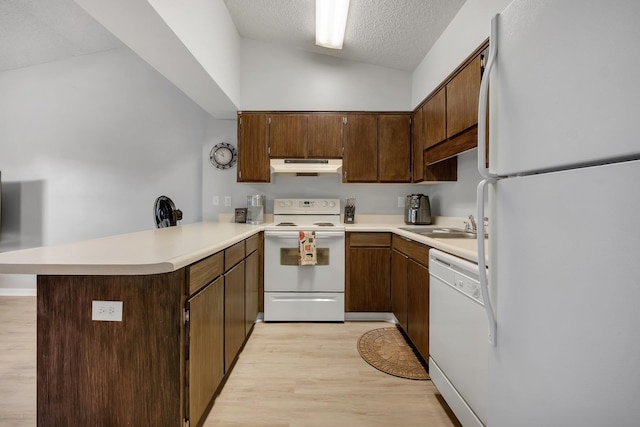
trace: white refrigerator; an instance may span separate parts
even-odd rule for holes
[[[481,174],[486,178],[478,187],[478,216],[489,216],[488,289],[483,290],[493,304],[486,305],[490,329],[488,403],[487,419],[489,427],[556,426],[640,426],[640,159],[640,0],[516,0],[492,21],[490,60],[483,78],[480,106],[482,111],[489,87],[489,169],[485,168],[484,138],[479,138],[478,161]],[[486,121],[481,110],[478,134],[484,135]],[[478,220],[478,236],[483,236],[483,221]],[[479,251],[485,247],[480,237]]]

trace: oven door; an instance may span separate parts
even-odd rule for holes
[[[343,231],[316,231],[317,265],[298,266],[299,236],[299,231],[290,230],[288,231],[265,231],[265,266],[264,289],[268,292],[344,292],[344,283],[345,235]]]

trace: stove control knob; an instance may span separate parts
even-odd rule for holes
[[[328,206],[328,202],[325,200],[323,200],[322,203],[322,207],[326,207],[325,208]]]
[[[285,206],[285,202],[284,201],[280,201],[279,204],[280,207],[284,207]]]
[[[291,200],[287,200],[286,202],[286,206],[289,207],[290,207],[294,204],[293,203]]]
[[[335,202],[331,201],[329,203],[329,207],[333,208],[334,206],[335,208]]]

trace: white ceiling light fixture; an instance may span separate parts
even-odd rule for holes
[[[333,49],[342,49],[343,45],[350,0],[316,0],[316,45]]]

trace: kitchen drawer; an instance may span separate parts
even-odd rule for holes
[[[255,234],[245,240],[246,254],[247,256],[258,249],[260,241],[260,234]]]
[[[245,258],[245,242],[244,240],[224,250],[224,270],[225,272],[241,261]]]
[[[219,252],[189,266],[188,271],[189,295],[191,295],[204,286],[212,281],[223,273],[223,264],[224,257],[223,252]]]
[[[391,244],[391,233],[386,233],[353,232],[349,234],[349,247],[389,247]]]
[[[397,235],[393,235],[392,244],[392,248],[402,253],[415,260],[421,264],[427,266],[429,261],[428,255],[430,247],[413,241],[409,239]]]

